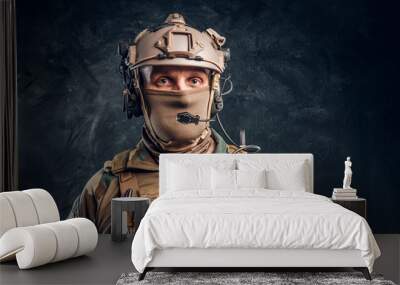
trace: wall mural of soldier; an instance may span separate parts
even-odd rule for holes
[[[151,54],[139,49],[139,45],[161,25],[169,13],[177,12],[183,15],[186,23],[212,38],[206,31],[209,26],[227,39],[221,48],[213,41],[217,51],[231,49],[231,60],[224,62],[224,71],[220,71],[221,93],[225,94],[231,89],[228,78],[232,78],[235,87],[232,93],[223,97],[224,108],[210,121],[211,133],[215,147],[218,139],[215,130],[223,137],[226,143],[234,145],[219,125],[218,118],[222,119],[225,130],[239,146],[239,130],[245,127],[247,142],[259,144],[265,153],[313,153],[316,163],[315,184],[316,194],[331,196],[331,187],[343,179],[342,158],[350,155],[357,164],[357,175],[352,182],[369,202],[369,221],[374,232],[383,233],[400,232],[400,224],[389,215],[398,208],[396,201],[400,199],[398,181],[390,178],[395,177],[398,164],[398,114],[399,104],[397,70],[399,53],[393,37],[397,31],[395,8],[372,1],[324,1],[219,1],[209,0],[187,1],[136,1],[117,0],[113,1],[89,0],[76,2],[43,0],[39,1],[19,1],[17,12],[17,51],[19,189],[44,188],[54,197],[63,220],[69,215],[73,204],[93,174],[122,150],[144,147],[141,127],[146,123],[143,116],[126,119],[126,113],[121,112],[124,86],[120,71],[121,56],[117,52],[118,41],[125,40],[132,45],[136,36],[146,27],[152,27],[138,40],[135,61],[154,54],[165,54],[162,49],[151,46]],[[107,175],[100,180],[104,171],[111,171],[110,161],[90,183],[105,192],[116,185],[119,192],[118,173]],[[170,113],[188,112],[199,117],[181,114],[180,121],[199,121],[199,125],[193,124],[176,126],[193,128],[204,125],[200,120],[204,114],[196,109],[183,107]],[[137,70],[143,80],[161,67],[148,61]],[[128,72],[133,51],[127,43],[121,50],[124,57],[122,68]],[[137,168],[137,160],[134,168],[129,164],[136,177],[150,177],[152,170]],[[158,139],[167,140],[167,134],[158,132],[161,127],[155,123],[157,114],[149,112]],[[89,197],[88,207],[109,205],[99,203],[101,195]],[[134,117],[132,100],[126,102],[127,111]],[[190,66],[208,71],[209,86],[213,68]],[[125,73],[127,84],[132,81],[134,73]],[[184,59],[194,65],[203,62],[199,61]],[[148,100],[162,97],[149,95]],[[140,155],[150,154],[147,148]],[[398,199],[387,199],[397,194]],[[131,84],[131,97],[135,98]]]
[[[225,38],[211,28],[201,32],[187,25],[182,15],[175,13],[169,15],[162,25],[142,31],[131,44],[126,46],[120,45],[120,53],[122,57],[120,69],[125,82],[124,97],[124,109],[127,113],[128,118],[143,116],[144,120],[141,137],[135,148],[126,150],[118,154],[110,161],[106,161],[103,168],[94,174],[86,184],[82,192],[75,200],[69,217],[85,217],[91,219],[96,225],[100,233],[109,233],[111,228],[111,200],[115,197],[139,196],[154,199],[158,197],[158,157],[160,153],[233,153],[260,150],[257,146],[229,144],[210,126],[210,122],[215,116],[219,122],[218,114],[223,108],[220,79],[229,58],[229,49],[224,49]]]

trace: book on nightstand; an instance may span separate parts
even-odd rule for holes
[[[332,195],[332,199],[341,200],[349,200],[356,199],[358,198],[357,193],[357,189],[351,188],[347,189],[339,188],[334,188]]]

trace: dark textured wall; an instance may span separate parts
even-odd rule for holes
[[[315,156],[315,193],[330,196],[333,187],[342,184],[345,156],[350,155],[353,161],[353,186],[359,189],[359,195],[368,199],[368,219],[374,231],[380,233],[400,233],[398,201],[400,197],[399,169],[398,102],[399,90],[397,86],[399,78],[396,7],[362,0],[350,1],[164,1],[21,1],[17,2],[18,24],[18,58],[20,177],[21,188],[44,187],[53,194],[63,214],[67,214],[73,200],[93,173],[116,153],[135,145],[140,135],[142,119],[127,120],[121,110],[121,83],[118,71],[119,58],[116,54],[117,41],[131,39],[145,27],[161,23],[168,13],[176,11],[184,14],[191,25],[204,29],[211,26],[227,38],[227,45],[231,48],[232,60],[228,70],[235,84],[234,92],[225,97],[225,107],[222,117],[227,129],[238,139],[239,126],[247,130],[247,142],[259,144],[264,152],[312,152]]]

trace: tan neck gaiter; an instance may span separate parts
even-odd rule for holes
[[[144,98],[146,111],[144,112],[145,120],[144,129],[142,135],[144,143],[149,150],[157,155],[162,152],[193,153],[212,153],[215,147],[215,143],[211,135],[211,130],[209,126],[209,122],[199,122],[197,125],[193,124],[185,124],[179,123],[176,119],[177,114],[181,112],[188,112],[194,115],[199,115],[201,119],[210,119],[212,96],[208,87],[188,90],[178,91],[173,90],[163,91],[151,89],[144,89]]]

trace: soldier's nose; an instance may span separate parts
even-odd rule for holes
[[[180,78],[176,81],[175,87],[177,91],[178,89],[179,91],[182,90],[186,89],[185,80],[186,79],[182,77]]]

